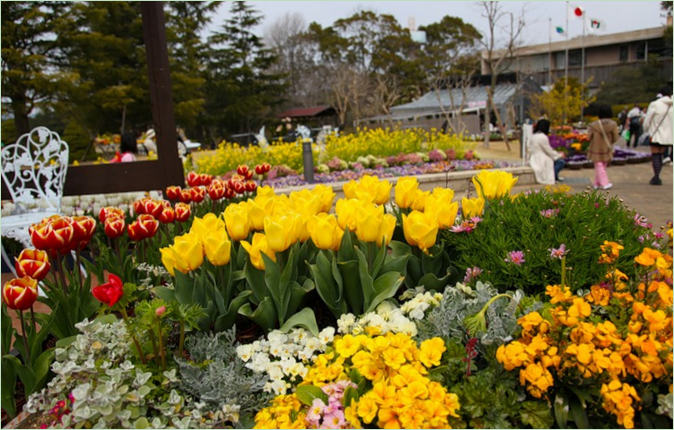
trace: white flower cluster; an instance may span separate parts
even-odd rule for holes
[[[414,337],[417,333],[416,324],[405,316],[401,310],[393,302],[385,301],[378,305],[374,312],[370,312],[357,319],[353,314],[343,314],[337,322],[339,334],[349,334],[358,335],[363,333],[367,333],[371,335],[384,334],[388,332],[399,333],[403,333]]]
[[[129,192],[127,193],[122,193],[99,195],[67,196],[62,199],[62,213],[67,216],[73,216],[92,215],[97,217],[101,208],[111,206],[117,207],[121,209],[126,213],[132,212],[132,203],[145,197],[148,194],[144,192]],[[151,191],[148,196],[156,200],[162,198],[158,191]]]
[[[443,297],[441,293],[436,293],[432,294],[428,292],[418,294],[413,298],[402,305],[400,309],[403,314],[408,315],[410,319],[420,320],[424,318],[426,310],[433,306],[433,307],[438,306]]]
[[[263,388],[265,392],[272,392],[276,395],[285,394],[291,386],[291,382],[299,382],[307,374],[311,361],[326,350],[328,344],[333,341],[335,332],[334,327],[328,327],[319,333],[318,338],[303,328],[295,328],[287,334],[277,330],[270,332],[266,339],[258,340],[250,344],[237,346],[237,356],[246,363],[245,366],[257,373],[266,373],[270,379]]]

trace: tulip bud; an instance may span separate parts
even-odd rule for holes
[[[34,304],[37,299],[38,294],[37,289],[37,280],[26,276],[25,277],[12,279],[5,284],[2,291],[2,299],[9,308],[22,311],[30,308]]]
[[[247,181],[245,184],[246,191],[251,192],[255,192],[255,191],[257,188],[257,183],[253,181]]]
[[[200,185],[207,186],[211,184],[213,180],[213,178],[211,175],[207,174],[203,173],[205,174],[200,174]]]
[[[215,201],[219,200],[223,198],[225,194],[225,183],[218,179],[214,179],[208,187],[207,192],[211,200]]]
[[[156,309],[155,314],[157,317],[161,317],[166,311],[166,306],[163,306],[163,305]]]
[[[192,171],[187,174],[186,179],[187,185],[191,187],[195,187],[201,185],[202,185],[201,180],[201,178],[199,174],[193,171]]]
[[[237,168],[237,173],[242,176],[245,177],[249,171],[249,167],[246,165],[239,165]]]
[[[181,203],[190,203],[192,200],[192,192],[188,189],[184,189],[180,191],[180,194],[179,199]]]
[[[224,196],[227,199],[231,199],[235,197],[236,195],[236,191],[235,193],[234,189],[228,187],[225,189]]]
[[[198,203],[202,202],[205,198],[206,193],[206,189],[203,187],[199,186],[190,189],[191,201],[197,203]]]
[[[108,218],[105,223],[104,227],[104,231],[107,236],[112,239],[119,237],[123,234],[126,226],[125,219],[123,218]]]
[[[235,182],[233,187],[234,191],[238,194],[242,194],[246,192],[246,187],[244,183],[239,181]]]
[[[36,280],[39,281],[45,278],[51,267],[47,253],[45,251],[30,249],[23,249],[20,254],[19,257],[15,259],[15,268],[18,276],[23,277],[27,276]]]
[[[162,212],[158,219],[161,223],[165,224],[172,223],[175,219],[175,212],[173,208],[169,207],[165,207]]]
[[[174,209],[175,211],[175,220],[179,222],[185,222],[190,218],[191,214],[191,209],[189,205],[181,202],[182,203],[177,203]]]
[[[86,246],[95,232],[96,224],[95,219],[88,216],[77,216],[71,218],[71,224],[74,232],[72,241],[75,248],[78,244],[82,249]]]
[[[241,245],[250,256],[251,264],[259,270],[265,270],[265,264],[262,256],[262,252],[269,257],[272,261],[276,262],[276,256],[273,250],[270,248],[265,235],[260,233],[255,233],[251,244],[246,241],[241,241]]]
[[[99,212],[99,219],[101,223],[104,223],[108,218],[113,217],[120,217],[124,218],[126,216],[125,215],[124,211],[118,208],[114,207],[103,207]]]
[[[123,284],[120,278],[114,274],[110,274],[108,282],[95,287],[92,290],[92,295],[99,301],[110,307],[115,305],[123,295]]]
[[[133,202],[132,207],[135,215],[141,215],[146,213],[145,210],[145,198]]]
[[[168,186],[166,190],[166,197],[170,200],[178,200],[180,196],[181,187],[177,186]]]

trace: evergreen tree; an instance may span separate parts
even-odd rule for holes
[[[2,97],[9,100],[9,110],[14,118],[17,136],[30,131],[29,116],[38,105],[51,97],[52,93],[51,81],[53,77],[52,56],[58,48],[53,30],[69,5],[64,2],[26,2],[13,1],[1,3],[1,27]]]
[[[280,76],[268,72],[277,57],[264,46],[261,39],[252,31],[261,22],[262,16],[244,1],[231,2],[230,17],[222,26],[222,30],[209,37],[209,44],[211,48],[207,65],[206,103],[207,121],[212,133],[219,138],[234,133],[255,131],[269,119],[273,112],[273,108],[281,103],[282,86],[280,82]]]

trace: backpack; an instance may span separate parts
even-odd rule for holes
[[[630,119],[630,126],[633,127],[638,127],[640,124],[640,117],[636,116],[635,116]]]

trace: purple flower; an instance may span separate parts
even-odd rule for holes
[[[554,216],[558,215],[558,214],[560,210],[557,208],[555,209],[549,209],[540,211],[541,215],[545,217],[546,218],[551,218]]]
[[[557,258],[561,260],[561,259],[570,251],[566,249],[565,244],[561,244],[561,246],[557,249],[551,248],[547,250],[550,252],[550,257],[553,259]]]
[[[480,275],[481,275],[483,271],[481,268],[477,267],[472,267],[474,268],[469,268],[466,270],[466,274],[463,281],[466,284],[471,282],[475,279]]]
[[[525,254],[521,251],[512,251],[508,253],[508,256],[503,260],[507,263],[511,263],[519,266],[523,263],[525,262],[524,255]]]
[[[648,222],[646,218],[637,213],[634,217],[635,225],[642,227],[651,228],[652,228],[652,224]]]

